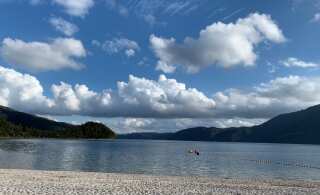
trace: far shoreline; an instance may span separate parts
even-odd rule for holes
[[[250,142],[230,141],[217,141],[197,140],[180,140],[160,139],[133,139],[113,138],[55,138],[45,137],[41,138],[37,137],[29,137],[31,138],[23,137],[0,137],[0,140],[61,140],[90,141],[115,141],[119,140],[134,141],[160,141],[179,142],[194,142],[213,143],[219,143],[238,144],[270,144],[289,145],[301,145],[316,146],[320,146],[320,144],[306,143],[293,143],[273,142]]]

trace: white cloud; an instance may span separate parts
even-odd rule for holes
[[[156,70],[159,70],[164,72],[165,73],[171,73],[175,72],[176,68],[176,67],[172,65],[168,65],[168,64],[162,61],[158,61],[158,62],[156,66]]]
[[[125,49],[125,53],[127,57],[131,57],[135,55],[135,50],[131,49],[127,49],[126,51]]]
[[[0,66],[0,105],[9,106],[18,109],[25,110],[36,113],[42,110],[50,110],[54,103],[49,99],[43,95],[43,89],[39,81],[34,77],[30,75],[26,74],[22,74],[12,69],[8,69]]]
[[[71,38],[57,38],[53,40],[49,43],[41,42],[25,42],[21,40],[17,39],[5,38],[2,43],[0,50],[0,54],[3,59],[9,63],[27,69],[34,71],[42,71],[57,70],[65,68],[79,69],[83,67],[83,65],[74,59],[85,57],[86,55],[86,51],[81,41]]]
[[[214,127],[221,128],[236,127],[251,126],[260,124],[266,121],[265,119],[243,119],[239,118],[225,119],[192,119],[188,118],[176,119],[157,119],[151,118],[153,119],[137,118],[117,118],[113,119],[108,119],[103,122],[117,131],[115,132],[121,133],[144,132],[173,132],[184,129],[188,128],[199,127]]]
[[[8,106],[17,107],[14,105],[21,105],[25,104],[33,108],[33,104],[42,105],[44,100],[52,102],[49,110],[47,105],[42,106],[34,106],[38,109],[35,114],[66,115],[76,114],[80,115],[110,117],[117,117],[121,116],[130,117],[179,117],[183,115],[192,117],[197,115],[199,117],[207,115],[206,113],[214,108],[215,104],[213,100],[205,96],[204,94],[193,88],[186,88],[185,84],[179,83],[173,79],[169,79],[162,75],[160,76],[158,81],[149,80],[144,78],[140,78],[129,75],[129,82],[118,82],[117,87],[117,91],[113,92],[109,90],[105,90],[99,93],[92,91],[85,85],[78,84],[74,86],[61,82],[60,84],[52,86],[53,98],[51,99],[44,96],[42,88],[39,82],[36,78],[29,75],[23,75],[11,69],[2,68],[3,72],[10,72],[3,76],[0,72],[0,79],[7,78],[5,82],[1,82],[2,86],[0,89],[3,92],[0,96],[1,102]],[[25,91],[35,96],[39,96],[39,98],[24,98],[25,101],[12,99],[7,94],[12,94],[9,81],[15,84],[15,77],[19,77],[23,88],[16,91]],[[32,88],[38,89],[36,94]],[[30,110],[26,107],[25,112]],[[22,94],[16,97],[23,97]],[[19,75],[12,77],[11,75]],[[10,77],[14,80],[10,81]]]
[[[255,52],[255,47],[263,41],[268,41],[276,43],[281,43],[285,41],[285,38],[277,24],[273,21],[269,15],[254,13],[243,19],[239,19],[234,23],[227,24],[220,22],[214,23],[203,30],[200,31],[200,35],[198,39],[194,39],[189,37],[185,38],[182,44],[178,44],[174,38],[168,39],[151,35],[150,40],[151,46],[155,54],[159,59],[158,64],[166,64],[166,66],[184,66],[188,72],[195,72],[204,67],[212,65],[218,65],[226,68],[238,65],[249,66],[253,66],[258,56]],[[161,70],[161,65],[156,67]]]
[[[101,43],[99,41],[95,40],[92,41],[92,44],[98,47],[100,47],[109,54],[116,54],[122,52],[128,57],[130,57],[135,56],[136,52],[140,50],[139,44],[136,42],[132,40],[130,40],[126,38],[115,38],[111,40],[106,40],[105,42]]]
[[[61,110],[65,112],[71,111],[79,111],[80,109],[80,100],[77,96],[75,91],[73,90],[72,86],[63,82],[61,82],[60,85],[53,85],[52,87],[52,91],[54,95],[55,101],[59,103],[56,105],[60,108],[58,109]]]
[[[53,17],[49,19],[49,21],[52,26],[58,31],[62,33],[67,36],[71,36],[77,32],[79,31],[79,29],[76,25],[69,22],[61,18]]]
[[[122,120],[116,125],[122,129],[123,127],[126,132],[139,132],[143,130],[147,130],[151,131],[153,129],[152,126],[154,125],[155,119],[151,119],[133,118],[127,118]]]
[[[319,22],[320,20],[320,13],[316,13],[311,20],[311,22]]]
[[[153,118],[125,118],[121,117],[111,118],[101,118],[81,116],[54,116],[55,120],[78,124],[82,124],[88,121],[99,121],[105,124],[114,130],[118,133],[146,132],[175,132],[183,129],[195,127],[210,127],[225,128],[230,127],[251,126],[260,124],[266,121],[266,119],[248,119],[244,118],[222,119],[218,119],[212,118],[208,119],[188,118],[169,119]],[[52,118],[52,116],[49,117]]]
[[[94,6],[94,0],[54,0],[52,1],[59,5],[64,7],[66,12],[70,15],[74,16],[83,17],[87,14],[90,8]]]
[[[239,127],[248,127],[261,124],[267,120],[265,119],[251,119],[243,118],[245,119],[239,118],[231,118],[229,119],[219,119],[215,120],[213,124],[211,126],[217,127],[220,128]]]
[[[126,114],[132,112],[131,115],[137,117],[149,117],[153,116],[162,117],[180,117],[181,115],[190,116],[195,116],[195,112],[200,117],[206,115],[206,113],[215,108],[215,102],[196,89],[192,88],[187,88],[184,83],[180,83],[173,79],[169,79],[162,75],[161,74],[158,81],[146,80],[148,79],[129,76],[129,83],[121,82],[118,83],[118,94],[119,98],[127,108],[132,108],[131,111],[126,110]],[[139,110],[145,110],[139,113]]]
[[[250,91],[245,91],[234,89],[229,89],[222,92],[217,92],[214,97],[216,104],[215,116],[225,118],[235,117],[248,118],[269,118],[279,114],[293,111],[315,105],[320,104],[320,77],[311,78],[295,76],[289,76],[287,77],[282,77],[272,80],[267,83],[263,83],[255,87]]]
[[[306,62],[296,58],[291,57],[283,61],[280,61],[280,63],[287,67],[292,67],[309,68],[314,68],[319,67],[319,64],[312,62]]]
[[[162,74],[157,81],[137,77],[130,75],[128,82],[118,82],[117,89],[113,91],[109,89],[98,92],[92,91],[85,85],[77,84],[74,86],[62,82],[56,85],[52,85],[51,89],[53,94],[52,98],[45,96],[43,88],[38,80],[33,76],[26,74],[22,74],[12,69],[0,67],[0,104],[21,110],[37,114],[58,115],[76,115],[96,117],[122,117],[150,119],[145,121],[133,120],[126,121],[128,126],[134,126],[146,129],[155,124],[154,119],[181,119],[175,127],[187,127],[188,121],[186,118],[192,119],[202,119],[202,125],[206,120],[208,124],[215,123],[215,126],[224,127],[234,125],[246,125],[255,124],[262,119],[267,119],[282,113],[294,111],[314,105],[320,104],[320,77],[309,77],[290,76],[277,78],[266,83],[262,83],[254,87],[250,90],[230,89],[220,92],[215,93],[213,97],[209,97],[195,88],[188,88],[185,84],[177,82],[175,79],[169,79]],[[190,125],[197,126],[195,120]]]

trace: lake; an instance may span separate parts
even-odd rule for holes
[[[66,140],[44,139],[2,139],[0,142],[0,168],[48,170],[89,171],[121,173],[130,173],[164,175],[196,175],[213,177],[234,178],[258,178],[275,179],[320,180],[320,146],[310,145],[270,144],[248,143],[227,143],[205,142],[165,141],[141,140]],[[199,156],[187,152],[191,149],[196,149],[200,151]]]

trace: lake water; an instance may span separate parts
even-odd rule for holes
[[[289,179],[320,180],[320,146],[308,145],[270,144],[236,143],[194,142],[172,141],[130,140],[43,140],[36,139],[23,140],[4,139],[0,141],[0,168],[48,170],[89,171],[125,173],[139,173],[159,175],[196,175],[229,178],[276,178]],[[200,156],[188,153],[188,149],[196,149],[200,151]]]

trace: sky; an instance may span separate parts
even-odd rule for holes
[[[256,125],[280,114],[307,108],[320,103],[320,46],[319,42],[320,26],[320,0],[282,0],[257,1],[247,0],[235,1],[231,0],[0,0],[0,104],[22,111],[31,113],[58,121],[63,121],[78,124],[88,121],[101,122],[109,126],[119,133],[157,131],[166,132],[197,126],[210,126],[223,127]]]

